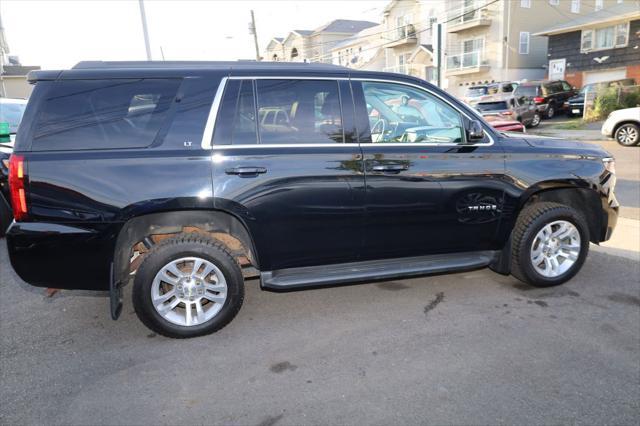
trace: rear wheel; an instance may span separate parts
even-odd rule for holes
[[[133,291],[133,301],[136,314],[145,325],[157,333],[170,337],[179,338],[195,337],[212,333],[227,325],[235,316],[243,303],[244,293],[243,277],[239,266],[223,245],[212,239],[196,234],[181,234],[153,246],[136,272]]]
[[[638,125],[631,123],[626,123],[617,128],[614,135],[615,138],[618,143],[623,146],[632,146],[637,145],[640,141],[640,129]]]
[[[536,112],[533,117],[531,122],[529,125],[530,128],[536,127],[540,124],[541,118],[540,114]]]
[[[546,116],[548,118],[552,118],[554,117],[556,112],[555,109],[555,105],[551,104],[547,107]]]
[[[517,278],[531,285],[539,287],[546,287],[562,284],[574,276],[581,268],[588,253],[589,243],[589,237],[588,228],[584,219],[575,209],[558,203],[543,202],[530,205],[523,210],[518,218],[512,237],[512,258],[511,273]]]

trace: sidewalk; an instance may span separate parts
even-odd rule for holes
[[[603,122],[601,121],[590,123],[585,123],[580,129],[565,128],[578,120],[558,117],[560,118],[542,121],[537,128],[528,129],[528,133],[536,135],[567,139],[589,141],[606,140],[607,138],[602,135],[600,131]]]
[[[603,251],[610,254],[627,258],[640,262],[640,221],[623,217],[619,217],[616,227],[610,240],[601,244],[599,250]]]

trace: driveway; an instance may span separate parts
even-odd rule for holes
[[[150,332],[137,320],[127,294],[122,318],[115,323],[108,318],[108,298],[102,293],[63,291],[48,299],[43,290],[27,286],[15,276],[9,264],[4,240],[0,247],[0,424],[226,424],[249,425],[365,424],[640,424],[640,241],[636,219],[622,218],[613,240],[602,247],[594,245],[582,272],[564,286],[538,290],[488,270],[279,294],[259,291],[257,280],[248,281],[245,305],[233,322],[217,334],[190,340],[170,340]],[[638,163],[630,159],[638,150],[626,150],[617,155],[620,180],[630,182],[630,192],[639,185]]]

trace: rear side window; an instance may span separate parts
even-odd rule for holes
[[[504,110],[509,108],[508,107],[507,102],[503,101],[499,101],[501,102],[496,102],[478,103],[476,107],[478,110],[483,112],[486,111]]]
[[[517,87],[517,93],[518,97],[526,96],[527,97],[533,97],[538,96],[538,87],[536,86],[522,86],[522,85]]]
[[[257,92],[257,113],[260,143],[265,144],[337,143],[344,143],[340,96],[337,81],[325,80],[269,80],[256,80]]]
[[[37,115],[32,145],[33,151],[62,150],[73,150],[146,147],[153,143],[160,129],[166,124],[167,114],[176,96],[181,79],[114,79],[112,80],[64,80],[53,83],[47,94]]]

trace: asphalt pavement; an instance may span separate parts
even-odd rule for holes
[[[223,424],[246,425],[359,424],[611,424],[636,425],[640,423],[640,242],[625,231],[604,248],[593,245],[583,270],[565,286],[538,290],[487,270],[288,293],[260,292],[257,280],[248,280],[245,305],[233,323],[214,335],[188,340],[171,340],[150,332],[136,319],[128,293],[122,317],[117,323],[109,319],[106,293],[63,291],[47,298],[44,289],[30,287],[18,279],[10,267],[3,239],[0,245],[0,424]],[[633,203],[633,190],[640,190],[639,148],[617,154],[619,179],[631,182],[624,202]],[[637,226],[638,220],[624,217],[625,226]]]

